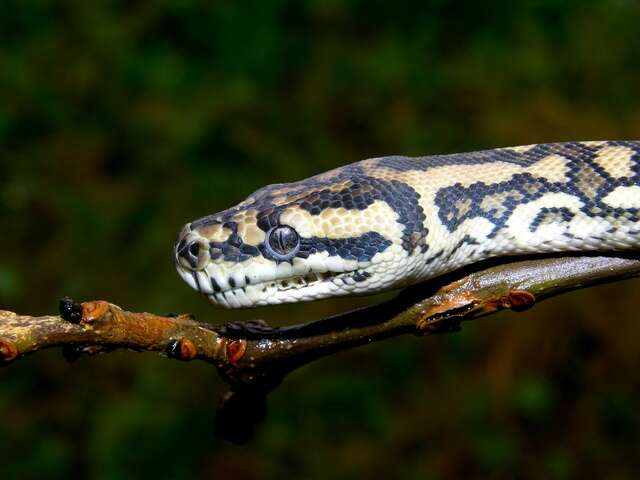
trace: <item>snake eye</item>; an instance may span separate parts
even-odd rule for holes
[[[300,238],[296,231],[292,228],[287,226],[280,226],[272,228],[268,233],[265,243],[267,251],[278,260],[289,260],[298,252],[300,245]]]

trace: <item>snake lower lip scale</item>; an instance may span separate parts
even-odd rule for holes
[[[528,145],[468,153],[415,157],[393,156],[367,159],[297,182],[267,186],[254,193],[237,206],[186,224],[176,239],[174,254],[177,268],[184,281],[219,305],[234,308],[313,300],[337,296],[368,294],[410,285],[490,257],[553,252],[630,250],[640,248],[640,141],[595,141]]]
[[[251,298],[248,294],[247,285],[245,286],[228,290],[216,292],[211,289],[205,288],[196,288],[196,290],[205,295],[213,302],[225,306],[230,306],[237,304],[240,306],[250,306]],[[277,291],[284,291],[303,286],[308,286],[323,281],[327,276],[323,274],[310,274],[305,277],[297,277],[291,280],[282,280],[255,285],[256,290],[248,290],[252,293],[259,292],[262,294],[268,294]]]

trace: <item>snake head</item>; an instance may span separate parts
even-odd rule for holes
[[[234,208],[190,222],[184,226],[175,243],[174,254],[178,272],[190,286],[208,297],[211,302],[230,308],[247,307],[313,300],[335,296],[370,293],[387,289],[397,283],[397,268],[390,268],[390,264],[408,256],[402,246],[403,225],[398,220],[398,215],[384,199],[380,186],[344,167],[297,183],[274,185],[263,188]]]

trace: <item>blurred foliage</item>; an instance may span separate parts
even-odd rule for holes
[[[0,280],[0,306],[31,314],[52,312],[62,294],[81,299],[105,298],[133,310],[193,312],[200,318],[224,321],[261,317],[272,323],[315,318],[376,299],[348,299],[251,311],[215,311],[178,279],[170,256],[174,236],[184,222],[226,208],[264,184],[295,180],[359,159],[393,153],[416,155],[567,139],[640,138],[640,3],[636,0],[411,1],[161,0],[3,0],[0,18]],[[41,353],[1,372],[0,470],[4,478],[297,478],[405,478],[410,479],[501,478],[635,478],[640,468],[639,360],[640,326],[635,317],[638,282],[632,281],[560,297],[520,315],[505,314],[466,325],[462,333],[426,339],[399,338],[334,356],[293,374],[270,399],[269,417],[249,446],[231,446],[212,437],[214,408],[223,387],[210,367],[123,352],[66,365],[58,351]]]

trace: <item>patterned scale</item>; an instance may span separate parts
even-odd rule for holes
[[[365,160],[297,182],[267,186],[251,195],[237,207],[185,224],[173,248],[177,269],[184,280],[215,303],[227,307],[247,307],[310,300],[343,295],[366,294],[410,285],[486,258],[544,252],[625,250],[640,247],[640,141],[597,141],[531,145],[460,154],[417,157],[390,156]]]

